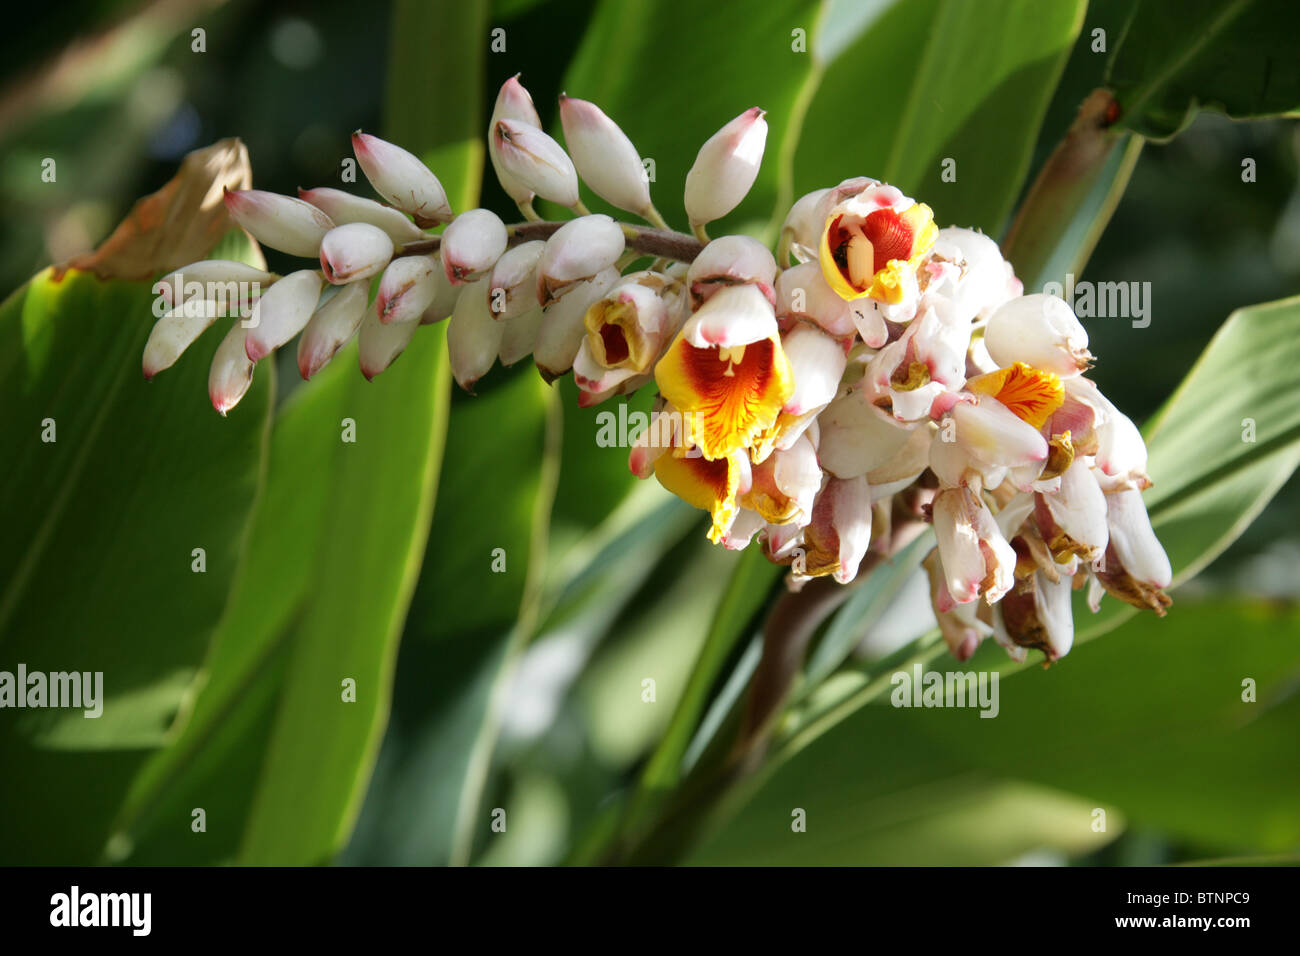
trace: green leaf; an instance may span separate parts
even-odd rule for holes
[[[21,662],[31,672],[103,672],[102,715],[88,720],[81,709],[0,710],[0,746],[6,766],[24,771],[5,774],[0,796],[10,813],[29,822],[6,848],[6,858],[87,863],[96,859],[130,777],[144,756],[167,739],[209,645],[238,565],[260,479],[273,381],[264,373],[226,421],[206,403],[207,367],[222,335],[213,329],[170,370],[148,384],[138,370],[154,300],[148,283],[106,281],[74,270],[57,279],[47,270],[0,305],[0,398],[6,410],[4,444],[13,454],[0,477],[0,495],[14,547],[0,557],[0,667],[12,673]],[[92,790],[74,783],[87,772],[98,781]],[[204,549],[202,574],[195,571],[196,547]]]
[[[933,207],[938,224],[972,226],[997,234],[1009,212],[1028,169],[1038,129],[1083,17],[1083,2],[1038,3],[1034,0],[1004,0],[975,4],[954,0],[913,0],[880,13],[855,43],[828,65],[807,114],[794,160],[796,195],[865,174],[891,183]],[[945,160],[954,160],[955,180],[945,181]]]
[[[322,518],[328,533],[313,561],[312,584],[296,633],[286,682],[238,859],[245,864],[309,864],[327,862],[344,845],[357,815],[387,721],[397,647],[428,535],[445,431],[449,380],[442,329],[419,334],[394,366],[370,384],[359,376],[349,378],[341,412],[356,423],[356,443],[337,446],[329,471],[329,490]],[[415,152],[437,171],[456,209],[472,206],[480,183],[482,154],[480,109],[485,3],[430,5],[407,0],[394,6],[386,135]],[[452,65],[451,58],[428,55],[431,40],[463,52]],[[344,682],[355,681],[355,703],[343,700]],[[320,426],[338,430],[341,422],[323,421]]]
[[[324,520],[329,482],[309,478],[328,473],[340,436],[331,425],[343,418],[342,404],[357,370],[354,345],[313,379],[310,387],[300,387],[280,410],[272,434],[265,487],[254,515],[245,559],[204,668],[204,678],[191,713],[178,738],[150,758],[136,778],[115,827],[111,855],[135,865],[216,863],[229,860],[236,853],[257,783],[293,643],[294,624],[311,589],[313,566],[297,556],[316,553],[326,540],[328,525]],[[192,809],[202,805],[214,823],[203,840],[176,841],[175,835],[189,831]]]
[[[480,384],[480,395],[460,398],[451,416],[444,473],[428,550],[407,627],[399,669],[394,720],[351,852],[351,862],[425,865],[464,862],[479,822],[475,817],[496,735],[504,679],[531,631],[531,618],[544,565],[546,526],[553,490],[558,424],[554,394],[530,368],[501,384]]]
[[[1146,0],[1133,6],[1130,20],[1116,44],[1109,67],[1108,85],[1115,90],[1122,107],[1120,123],[1151,139],[1167,139],[1186,127],[1199,109],[1215,109],[1239,120],[1300,112],[1300,76],[1293,67],[1300,58],[1300,11],[1293,4],[1256,0]]]

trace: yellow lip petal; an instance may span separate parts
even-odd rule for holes
[[[1021,419],[1036,428],[1041,428],[1047,420],[1064,402],[1064,387],[1059,377],[1054,373],[1034,368],[1024,363],[1017,362],[1012,366],[969,379],[966,386],[968,390],[993,396]]]
[[[679,335],[655,369],[655,376],[663,397],[685,415],[691,426],[690,439],[708,460],[723,458],[737,450],[750,447],[763,432],[775,423],[780,412],[793,393],[793,374],[778,338],[762,339],[741,348],[724,349],[695,347]]]
[[[738,512],[737,497],[740,478],[740,465],[735,455],[711,461],[701,456],[680,456],[671,453],[662,455],[656,460],[654,468],[656,477],[662,486],[694,507],[711,512],[712,525],[708,534],[709,540],[716,543],[727,534]]]
[[[837,213],[828,218],[822,233],[819,249],[819,262],[828,284],[844,299],[851,300],[867,296],[893,305],[902,301],[907,273],[913,273],[936,241],[938,230],[929,207],[921,203],[915,203],[901,212],[886,208],[873,211],[864,217]],[[872,261],[868,265],[864,258],[869,256]]]

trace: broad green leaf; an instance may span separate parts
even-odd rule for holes
[[[0,494],[13,546],[0,557],[0,671],[102,672],[102,715],[87,719],[82,708],[0,709],[0,757],[8,768],[0,792],[10,820],[25,820],[23,827],[8,827],[3,856],[10,861],[89,862],[98,858],[111,821],[140,762],[168,737],[203,660],[244,548],[249,516],[258,492],[273,381],[261,373],[243,402],[223,421],[207,402],[207,365],[222,335],[213,329],[152,384],[140,376],[140,357],[149,332],[153,296],[149,284],[103,279],[72,270],[57,279],[47,270],[0,305],[0,398],[6,407],[4,444],[12,453],[0,478]],[[197,548],[203,548],[203,571],[196,570]]]
[[[415,586],[431,519],[445,429],[449,382],[442,329],[419,334],[394,365],[372,383],[354,376],[342,400],[342,414],[356,423],[356,442],[338,444],[329,471],[329,489],[323,515],[327,534],[313,560],[312,586],[295,633],[288,674],[238,859],[249,864],[304,864],[328,862],[345,843],[358,813],[387,720],[398,641]],[[413,150],[437,171],[456,209],[471,206],[478,192],[482,159],[480,97],[485,4],[426,5],[407,0],[394,6],[386,136]],[[430,38],[463,52],[454,65],[449,58],[428,55]],[[355,682],[355,703],[343,700],[344,683]],[[319,425],[337,430],[342,422],[322,421]]]
[[[535,601],[546,543],[545,532],[554,485],[557,426],[554,394],[531,369],[491,386],[480,382],[478,396],[460,396],[451,415],[444,468],[429,545],[407,626],[399,665],[393,732],[388,736],[351,853],[351,862],[429,865],[463,861],[494,741],[504,679],[522,644],[530,636],[528,610]]]
[[[307,477],[327,473],[340,437],[331,424],[342,419],[342,401],[357,371],[355,347],[350,347],[306,386],[298,389],[277,416],[271,438],[266,485],[254,515],[245,560],[217,631],[193,709],[177,739],[153,755],[137,777],[117,823],[111,855],[134,865],[220,862],[234,856],[257,781],[292,645],[293,626],[311,586],[312,564],[296,557],[317,552],[326,536],[325,508],[328,482]],[[176,834],[190,832],[192,808],[202,806],[212,821],[204,839],[177,841]]]
[[[828,65],[808,109],[794,161],[795,196],[855,176],[866,175],[890,182],[934,208],[937,223],[976,227],[998,233],[1025,178],[1040,122],[1081,23],[1083,2],[1038,3],[1033,0],[1001,0],[976,4],[953,0],[912,0],[880,12],[858,40]]]
[[[1300,76],[1293,66],[1300,58],[1300,12],[1294,4],[1262,0],[1142,0],[1133,6],[1129,22],[1116,42],[1107,77],[1122,106],[1121,124],[1151,139],[1166,139],[1186,127],[1198,109],[1215,109],[1240,120],[1300,112]]]
[[[213,328],[172,368],[149,384],[140,374],[140,357],[149,332],[153,296],[148,283],[109,282],[75,270],[58,279],[47,270],[8,299],[0,313],[0,334],[4,339],[0,391],[5,411],[5,445],[14,452],[0,480],[10,540],[23,543],[0,556],[0,647],[9,665],[26,664],[29,671],[103,671],[104,713],[86,720],[79,709],[5,710],[11,730],[46,746],[119,748],[157,746],[171,727],[226,601],[260,479],[271,381],[264,373],[226,422],[212,412],[206,396],[207,369],[222,332]]]

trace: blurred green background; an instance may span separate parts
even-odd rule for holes
[[[770,238],[774,204],[852,174],[891,177],[932,207],[940,224],[976,225],[997,236],[1107,65],[1090,31],[1101,23],[1115,43],[1124,3],[727,3],[681,15],[690,4],[502,1],[450,15],[441,4],[170,1],[39,5],[0,40],[0,287],[15,290],[39,269],[95,247],[139,198],[167,181],[186,152],[230,135],[247,143],[256,187],[291,194],[297,186],[336,185],[352,129],[376,130],[425,153],[450,148],[439,124],[483,130],[499,83],[519,72],[551,129],[560,91],[600,103],[657,164],[656,202],[671,224],[684,228],[679,189],[694,149],[713,130],[751,104],[772,111],[764,176],[728,226]],[[391,405],[388,438],[447,433],[443,469],[392,525],[431,523],[427,548],[418,530],[392,603],[397,629],[376,663],[377,684],[392,670],[392,712],[385,727],[383,691],[342,782],[335,766],[294,761],[286,716],[301,699],[286,675],[349,641],[308,648],[313,597],[344,576],[296,583],[272,630],[299,629],[282,641],[244,625],[237,583],[215,648],[248,639],[247,658],[193,740],[173,735],[120,765],[112,747],[45,765],[22,742],[5,750],[7,772],[46,779],[47,785],[0,789],[4,857],[21,862],[552,863],[589,858],[666,730],[739,557],[706,546],[697,514],[626,474],[625,450],[594,447],[595,413],[578,411],[570,384],[546,389],[526,362],[419,414]],[[725,824],[712,828],[683,858],[696,863],[1151,863],[1286,856],[1300,849],[1300,632],[1293,602],[1300,587],[1300,486],[1293,477],[1240,539],[1177,593],[1168,619],[1134,619],[1053,667],[1006,678],[997,721],[956,710],[908,711],[870,705],[793,756]],[[1139,332],[1120,319],[1086,319],[1100,387],[1139,424],[1167,399],[1232,309],[1300,294],[1300,126],[1286,117],[1241,123],[1207,111],[1167,144],[1147,143],[1084,276],[1151,283],[1153,323]],[[919,61],[927,31],[953,45],[992,22],[1004,47],[1024,33],[1038,43],[996,88],[972,91],[969,129],[952,116],[959,182],[943,185],[918,139],[929,119],[894,115],[908,93],[882,80]],[[329,422],[354,411],[339,375],[304,388],[290,355],[282,355],[270,417],[291,437],[318,405]],[[750,576],[736,626],[744,633],[706,687],[714,722],[740,691],[772,573],[741,569]],[[914,579],[891,610],[861,630],[857,660],[879,659],[932,625]],[[822,15],[850,47],[810,85],[804,60],[778,57]],[[342,791],[311,835],[276,840],[296,805],[310,818],[315,767]],[[351,547],[327,508],[301,519],[323,551]],[[128,621],[80,622],[119,655],[135,653]],[[397,50],[402,21],[452,24],[483,40],[473,52],[455,35],[424,31]],[[406,90],[428,136],[395,131],[394,82]],[[33,793],[96,777],[82,802],[57,800],[45,810]],[[281,459],[328,469],[302,442],[269,449],[271,482]],[[511,221],[519,217],[488,171],[480,202]],[[87,812],[91,820],[71,837],[50,837],[60,814]],[[271,485],[257,508],[284,507],[304,489]],[[940,75],[931,101],[954,106],[961,76]],[[398,480],[422,452],[370,461]],[[1239,694],[1244,676],[1267,690],[1245,717]],[[504,546],[517,571],[490,575],[488,551]],[[188,822],[192,806],[208,807],[209,832],[197,840]],[[505,28],[506,52],[489,52],[487,29]],[[58,182],[40,182],[42,158],[57,158]],[[1240,179],[1243,157],[1257,160],[1257,182]],[[807,833],[790,832],[795,808],[807,811]],[[801,139],[785,118],[806,105]],[[644,677],[654,676],[659,699],[643,701]],[[496,807],[510,819],[504,834],[491,828]],[[194,28],[206,30],[206,52],[192,50]],[[993,186],[983,170],[1012,169]],[[292,261],[268,251],[272,270]]]

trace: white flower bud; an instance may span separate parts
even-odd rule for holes
[[[249,318],[246,341],[247,357],[254,363],[284,344],[300,332],[309,320],[317,305],[322,287],[320,276],[313,270],[301,270],[283,277],[262,296]]]
[[[310,319],[300,338],[297,357],[300,374],[304,380],[308,380],[327,364],[342,347],[353,337],[365,315],[369,296],[369,283],[364,280],[338,287],[332,296],[322,303]]]
[[[504,191],[518,204],[530,203],[534,195],[533,189],[518,180],[503,168],[499,155],[499,147],[494,134],[498,120],[509,120],[541,129],[541,122],[530,95],[515,75],[503,84],[498,94],[488,129],[489,157],[495,173]]]
[[[249,359],[246,353],[246,331],[239,322],[235,322],[215,352],[210,368],[209,381],[209,397],[214,408],[223,416],[241,400],[251,385],[254,371],[254,362]]]
[[[788,237],[790,248],[800,262],[808,262],[817,259],[821,233],[825,225],[825,215],[820,215],[822,200],[830,193],[830,189],[821,189],[806,194],[793,205],[782,226],[781,234]]]
[[[1072,376],[1087,368],[1092,357],[1087,351],[1088,335],[1069,306],[1059,297],[1039,293],[1012,298],[996,310],[989,319],[984,335],[984,341],[990,356],[1000,367],[1007,367],[1019,361],[1061,376]]]
[[[742,235],[729,235],[709,242],[689,267],[686,279],[693,305],[697,308],[721,287],[746,283],[755,284],[774,305],[776,300],[773,285],[777,278],[777,264],[770,250],[758,240]]]
[[[420,322],[410,321],[383,323],[372,309],[365,314],[358,332],[358,355],[360,371],[370,381],[388,368],[409,344],[420,326]]]
[[[395,245],[424,239],[424,233],[400,211],[372,200],[329,187],[318,187],[313,189],[298,189],[299,198],[321,209],[337,225],[352,223],[366,223],[379,227],[390,237]]]
[[[322,240],[320,248],[320,262],[326,279],[332,284],[339,285],[370,277],[382,271],[392,258],[394,250],[393,242],[386,232],[376,226],[365,223],[350,223],[333,228]]]
[[[411,215],[418,227],[425,228],[450,221],[453,216],[445,191],[437,178],[415,155],[400,147],[368,134],[357,131],[352,138],[354,153],[367,178],[375,190],[396,208]]]
[[[441,255],[433,255],[434,267],[435,291],[432,301],[421,316],[419,322],[423,325],[434,324],[450,318],[463,287],[452,285],[441,266]]]
[[[209,300],[193,298],[163,315],[154,325],[143,352],[142,367],[144,378],[149,381],[159,372],[171,367],[180,356],[222,313],[222,304]]]
[[[792,416],[800,416],[826,405],[836,397],[847,363],[847,357],[841,344],[817,328],[800,322],[783,337],[782,344],[793,373],[794,391],[782,410]]]
[[[484,276],[462,291],[450,320],[447,331],[448,356],[453,375],[463,390],[471,392],[476,382],[492,368],[501,346],[505,325],[494,320],[488,305],[487,287],[490,279]]]
[[[535,274],[537,264],[546,245],[544,240],[533,240],[507,250],[497,262],[493,269],[488,289],[489,303],[495,318],[499,320],[508,320],[537,308]]]
[[[567,207],[574,207],[579,201],[578,179],[573,163],[560,145],[542,130],[528,124],[501,118],[494,124],[491,137],[493,149],[503,170],[519,183],[535,192],[540,197]]]
[[[176,306],[194,298],[225,302],[229,311],[233,311],[238,307],[251,304],[263,285],[269,287],[274,280],[270,273],[238,261],[228,260],[202,260],[185,266],[161,278],[152,288],[168,306]],[[246,290],[251,294],[244,296],[240,285],[258,287]]]
[[[697,227],[725,216],[739,205],[756,180],[764,150],[767,131],[764,111],[756,107],[748,110],[724,126],[702,146],[686,178],[684,203],[691,225]]]
[[[587,215],[567,222],[548,239],[537,265],[537,301],[544,307],[559,299],[576,283],[585,281],[615,264],[624,251],[625,239],[621,226],[607,215]]]
[[[402,324],[418,320],[433,303],[438,290],[440,266],[431,256],[407,256],[392,261],[384,272],[379,284],[374,311],[382,324]]]
[[[525,312],[503,320],[501,324],[505,326],[498,357],[502,365],[509,367],[533,352],[544,317],[544,310],[535,304]]]
[[[586,334],[585,316],[587,309],[607,292],[618,278],[618,272],[612,267],[604,270],[589,280],[577,283],[569,293],[546,309],[534,351],[534,360],[543,377],[550,381],[566,373],[571,367]]]
[[[444,271],[449,281],[454,285],[466,284],[476,280],[493,267],[506,250],[508,239],[506,227],[498,216],[486,209],[473,209],[460,214],[443,232],[440,249],[440,255]]]
[[[652,208],[648,177],[640,156],[634,145],[618,126],[595,104],[561,94],[560,99],[560,113],[566,142],[579,176],[595,193],[615,207],[643,216]]]
[[[231,191],[227,189],[224,194],[225,205],[231,217],[261,243],[291,255],[308,258],[316,257],[322,238],[335,225],[327,215],[314,206],[301,200],[260,190]]]

